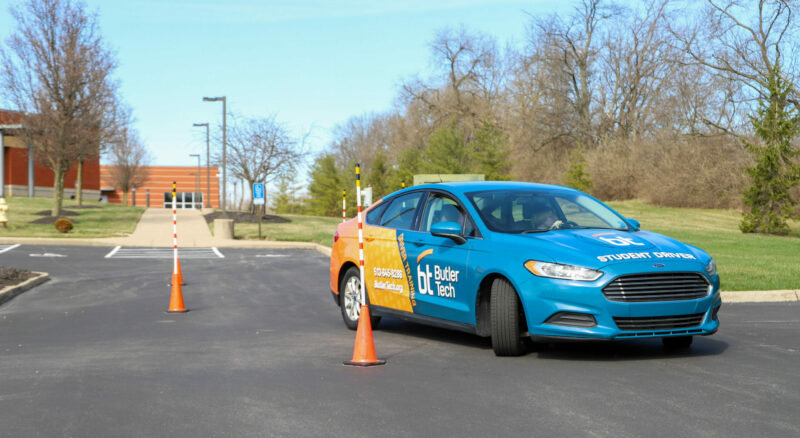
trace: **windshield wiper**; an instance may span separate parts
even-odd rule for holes
[[[549,230],[551,229],[536,229],[534,230],[525,230],[520,232],[520,234],[540,233],[551,231]]]

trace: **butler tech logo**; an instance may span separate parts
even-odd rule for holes
[[[425,295],[454,299],[456,296],[456,290],[455,286],[458,282],[460,271],[456,270],[449,266],[443,267],[437,265],[433,265],[433,272],[430,265],[426,263],[423,270],[422,264],[420,263],[423,258],[433,253],[433,249],[429,249],[422,252],[417,259],[417,269],[418,289],[420,294]]]

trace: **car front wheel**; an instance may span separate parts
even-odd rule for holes
[[[525,353],[524,343],[522,336],[522,323],[524,319],[520,302],[516,292],[511,284],[506,279],[496,279],[493,283],[491,289],[491,324],[492,330],[491,334],[493,350],[497,356],[519,356]]]

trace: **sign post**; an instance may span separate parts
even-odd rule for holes
[[[254,183],[252,191],[253,195],[253,204],[257,206],[258,220],[258,239],[261,240],[262,238],[262,222],[263,210],[265,203],[265,196],[264,183]]]

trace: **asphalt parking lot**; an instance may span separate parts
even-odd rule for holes
[[[668,354],[657,340],[552,345],[520,358],[496,358],[487,339],[395,320],[383,320],[374,335],[378,356],[389,360],[386,366],[365,369],[342,366],[352,355],[354,333],[345,328],[328,288],[328,258],[310,250],[220,250],[224,257],[182,259],[184,298],[189,314],[167,314],[171,261],[157,258],[105,258],[111,247],[40,247],[24,245],[0,255],[2,265],[49,272],[52,280],[0,306],[0,436],[172,436],[176,437],[351,436],[655,436],[698,437],[800,436],[800,305],[793,303],[723,305],[720,315],[723,327],[714,337],[697,338],[690,352]]]

